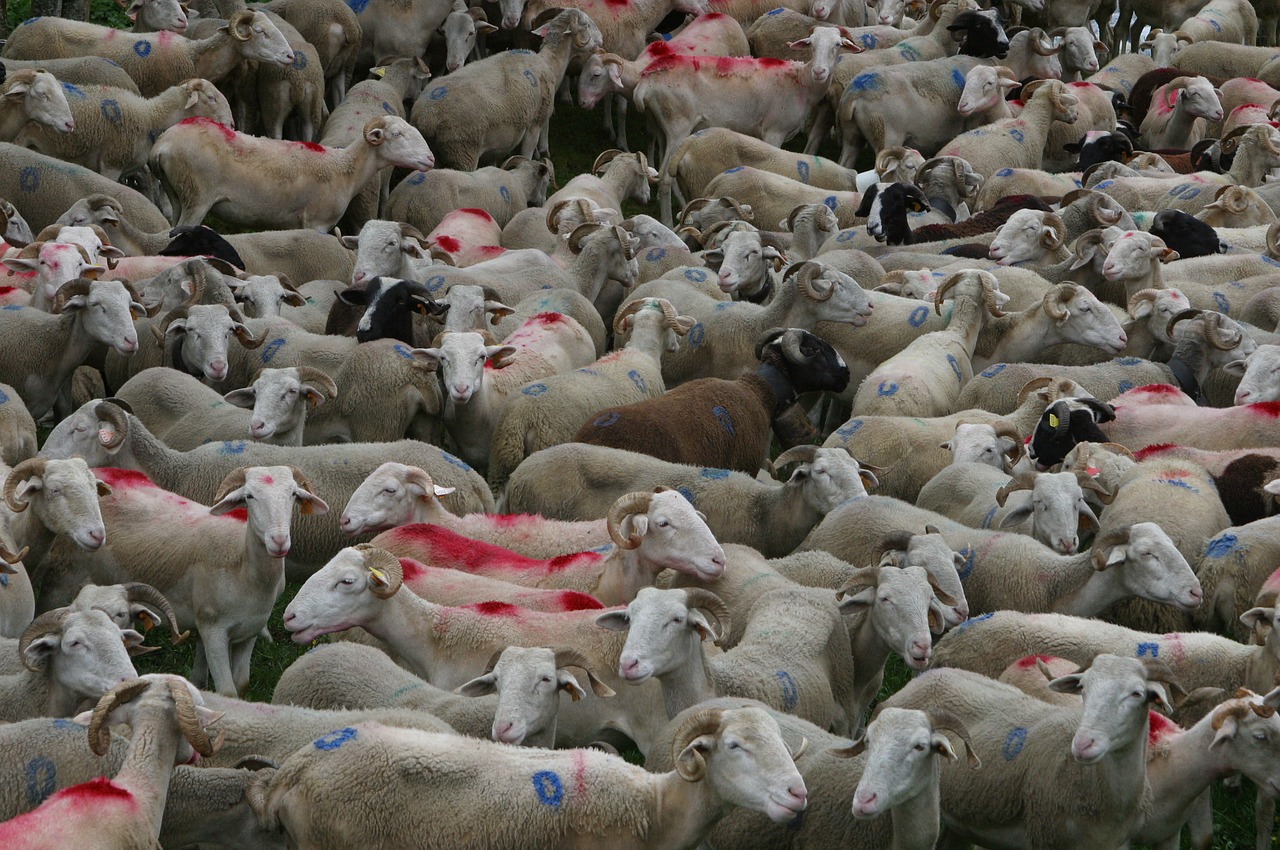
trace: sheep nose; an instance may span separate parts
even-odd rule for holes
[[[1240,390],[1236,392],[1235,401],[1235,405],[1241,405],[1248,404],[1250,396],[1252,395],[1251,391],[1245,390]]]
[[[272,548],[273,553],[280,553],[281,556],[287,554],[291,547],[290,533],[286,532],[274,532],[269,535],[269,539],[273,545]]]
[[[1071,554],[1075,553],[1078,545],[1078,539],[1073,537],[1074,538],[1061,538],[1058,542],[1058,548],[1061,553],[1066,554]]]
[[[350,533],[351,529],[355,527],[354,519],[348,514],[343,514],[340,520],[340,526],[344,532]]]
[[[807,807],[808,796],[806,787],[802,783],[788,787],[787,792],[789,796],[799,805],[795,808],[802,809]]]
[[[294,622],[297,618],[296,612],[286,611],[283,617],[283,622],[288,623]]]
[[[639,660],[633,657],[623,656],[620,660],[620,675],[625,679],[630,679],[635,677],[638,673],[640,664]]]
[[[105,543],[106,537],[105,529],[101,527],[97,527],[88,531],[88,536],[93,543],[95,547],[100,547]]]
[[[873,806],[878,798],[878,794],[872,791],[860,790],[855,797],[855,801],[859,807],[865,809]]]
[[[364,271],[356,271],[353,276],[353,283],[356,284],[362,283],[368,279],[368,274]]]

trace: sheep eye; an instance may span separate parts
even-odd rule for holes
[[[926,744],[918,743],[914,746],[914,750],[919,751],[923,751],[927,749]]]

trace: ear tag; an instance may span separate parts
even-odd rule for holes
[[[379,78],[384,77],[387,69],[384,65],[379,67],[373,68],[370,69],[369,73]]]
[[[1050,427],[1057,428],[1060,421],[1058,417],[1054,414],[1050,413],[1048,417],[1048,422]]]
[[[144,610],[139,612],[138,619],[144,632],[148,632],[154,628],[159,624],[158,621],[152,618],[149,612]]]
[[[387,574],[382,570],[378,568],[372,568],[370,571],[373,578],[380,584],[388,584],[389,580]]]
[[[1101,472],[1101,468],[1091,466],[1086,468],[1086,473],[1091,477],[1097,477]]]

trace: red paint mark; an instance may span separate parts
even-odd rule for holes
[[[246,507],[242,507],[231,510],[221,516],[239,522],[243,523],[248,521],[248,511]]]
[[[1162,473],[1161,478],[1168,479],[1179,479],[1191,477],[1193,474],[1189,470],[1181,469],[1179,470],[1173,470]]]
[[[506,253],[506,249],[501,246],[493,245],[481,246],[476,249],[477,253],[483,256],[491,259]]]
[[[455,253],[462,250],[462,243],[457,238],[445,235],[435,237],[436,244],[444,250],[450,253]]]
[[[169,46],[173,39],[174,35],[171,31],[164,30],[158,32],[156,35],[159,47],[165,47]]]
[[[586,778],[586,750],[578,749],[573,752],[573,763],[574,785],[575,794],[580,798],[585,797],[587,789]]]
[[[318,153],[325,153],[328,151],[324,146],[314,142],[309,142],[297,141],[290,144],[300,147],[308,151]]]
[[[1072,82],[1068,84],[1072,87],[1083,88],[1095,88],[1094,84],[1087,82],[1080,81],[1082,82]]]
[[[0,286],[0,296],[7,295],[17,291],[17,287],[9,286]]]
[[[524,609],[512,604],[498,601],[488,601],[472,605],[459,607],[468,608],[486,616],[494,616],[515,617],[519,616]]]
[[[658,41],[650,44],[646,47],[642,55],[647,57],[651,60],[666,56],[672,55],[673,52],[667,41]]]
[[[1256,414],[1273,418],[1280,418],[1280,402],[1273,401],[1251,404],[1246,406],[1248,410]]]
[[[545,521],[542,517],[526,514],[485,514],[486,518],[490,520],[494,526],[504,528],[510,528],[516,526],[528,524],[539,524]]]
[[[1168,718],[1154,711],[1149,711],[1149,745],[1154,746],[1161,741],[1174,735],[1182,730],[1178,725]]]
[[[630,0],[604,0],[606,5],[617,8],[628,7],[631,5]]]
[[[57,793],[53,799],[87,804],[107,800],[133,801],[133,793],[104,777],[99,777],[88,782],[69,787]]]
[[[1245,77],[1246,78],[1239,78],[1247,82],[1265,84],[1263,80],[1257,78]]]
[[[1019,108],[1023,108],[1025,106],[1025,102],[1020,99],[1016,99],[1009,101],[1009,105],[1015,106]]]
[[[207,117],[195,117],[185,119],[179,123],[179,126],[198,126],[218,130],[227,142],[232,142],[236,141],[237,135],[235,131],[228,127]]]
[[[1135,452],[1135,459],[1140,462],[1174,449],[1181,448],[1176,444],[1166,444],[1154,444]]]
[[[496,223],[492,216],[489,213],[482,209],[474,208],[461,208],[456,212],[480,218],[487,222],[492,222]]]
[[[415,560],[407,558],[400,558],[399,561],[402,572],[402,577],[405,582],[410,582],[422,578],[425,574],[424,566]]]
[[[1258,595],[1260,596],[1265,592],[1280,589],[1280,569],[1277,569],[1268,577],[1261,587]]]
[[[275,483],[273,477],[269,475],[265,475],[262,480],[264,484],[270,485]]]
[[[1057,659],[1053,656],[1037,654],[1024,657],[1015,662],[1016,667],[1023,669],[1031,669],[1036,667],[1038,661],[1042,661],[1049,663]]]
[[[136,487],[145,487],[159,489],[145,474],[131,470],[116,468],[96,468],[92,471],[97,478],[115,489],[126,489]]]
[[[524,326],[537,325],[552,326],[562,324],[566,318],[563,314],[552,312],[545,312],[536,314],[523,323]]]
[[[678,54],[672,54],[658,59],[643,72],[642,77],[678,68],[687,68],[697,71],[705,69],[720,75],[728,75],[777,70],[782,68],[801,67],[801,63],[771,58],[733,57],[703,57]]]
[[[558,606],[556,610],[563,612],[586,610],[602,610],[605,606],[596,598],[588,594],[578,591],[562,591],[557,594]]]
[[[1182,392],[1177,387],[1167,384],[1151,384],[1135,388],[1127,392],[1130,394],[1137,394],[1141,393],[1145,394],[1158,395],[1181,396]]]
[[[408,548],[425,564],[482,573],[498,570],[538,570],[546,572],[556,572],[572,566],[594,564],[604,557],[598,552],[583,552],[559,557],[549,561],[530,558],[496,545],[464,536],[438,525],[424,523],[402,526],[387,533]]]

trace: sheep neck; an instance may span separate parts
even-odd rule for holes
[[[26,546],[31,550],[24,560],[27,564],[38,564],[43,560],[55,536],[38,515],[41,509],[35,504],[29,504],[26,510],[20,513],[9,512],[9,531],[18,547]],[[34,496],[38,499],[43,499],[43,493],[38,493]]]
[[[27,116],[25,101],[12,102],[6,98],[0,105],[0,140],[12,141],[18,134],[32,119]]]
[[[1042,159],[1050,126],[1054,118],[1054,100],[1051,96],[1051,84],[1047,84],[1042,89],[1034,93],[1019,116],[1026,124],[1025,138],[1023,143],[1025,150],[1035,152],[1037,167]]]
[[[80,322],[83,310],[75,310],[69,313],[41,316],[41,324],[32,345],[28,345],[27,356],[42,364],[52,362],[57,365],[46,371],[47,383],[42,382],[45,387],[51,388],[52,395],[46,397],[45,393],[32,393],[26,400],[31,413],[37,420],[53,407],[57,390],[67,382],[76,368],[85,363],[97,343],[88,337]],[[28,313],[37,312],[32,308],[27,308]],[[38,355],[36,349],[44,349]]]
[[[1169,120],[1165,126],[1162,143],[1157,147],[1184,149],[1188,147],[1192,130],[1196,119],[1190,115],[1185,105],[1186,99],[1181,91]]]
[[[631,336],[623,349],[648,356],[660,365],[667,343],[668,331],[664,314],[659,311],[646,309],[637,315]]]
[[[696,847],[714,825],[730,811],[730,807],[722,801],[705,777],[701,781],[688,782],[673,770],[654,777],[656,787],[647,846],[679,849]]]
[[[613,236],[609,236],[609,241],[605,242],[598,238],[589,241],[575,257],[569,270],[571,276],[576,282],[579,292],[589,301],[595,301],[609,278],[609,265],[606,261],[607,252],[620,245]]]
[[[548,26],[548,34],[544,39],[543,44],[537,55],[544,61],[551,72],[549,80],[553,89],[557,88],[564,77],[575,48],[573,36],[555,28]]]
[[[676,668],[657,676],[661,686],[668,717],[673,718],[681,711],[699,703],[718,696],[714,678],[708,659],[697,632],[690,630],[687,638],[690,644],[685,661]]]
[[[418,597],[409,590],[402,588],[379,605],[375,616],[366,622],[358,624],[371,634],[388,644],[394,653],[411,666],[416,674],[441,688],[451,688],[464,683],[465,679],[454,681],[442,677],[445,672],[435,661],[441,653],[433,635],[433,629],[440,607]]]
[[[758,367],[753,374],[764,381],[767,386],[768,392],[773,396],[773,406],[770,417],[775,417],[796,399],[797,395],[789,376],[771,363],[765,362]]]
[[[1231,168],[1227,175],[1228,179],[1227,186],[1232,182],[1244,186],[1260,186],[1265,182],[1265,178],[1271,166],[1263,152],[1253,145],[1247,145],[1237,153]]]
[[[929,775],[918,794],[903,800],[889,811],[892,829],[892,839],[889,850],[934,850],[940,831],[939,815],[941,808],[940,794],[941,762],[942,756],[933,757]]]
[[[214,35],[191,44],[194,54],[194,77],[201,78],[217,83],[230,74],[240,62],[242,57],[237,40],[228,32],[219,32]]]
[[[1151,843],[1169,835],[1171,826],[1180,823],[1180,817],[1197,797],[1214,782],[1235,772],[1232,766],[1223,756],[1224,748],[1209,748],[1215,734],[1211,727],[1212,717],[1210,713],[1189,730],[1174,734],[1156,752],[1148,754],[1147,775],[1152,789],[1152,808],[1145,820],[1139,839],[1144,843]]]
[[[1046,314],[1041,304],[1027,310],[986,319],[980,332],[973,359],[974,369],[979,370],[998,362],[1012,363],[1031,362],[1045,349],[1064,340],[1058,323]]]
[[[144,695],[145,702],[137,706],[129,747],[113,782],[130,791],[139,804],[147,809],[151,838],[158,840],[170,781],[176,756],[180,734],[175,715],[176,709],[165,704],[156,705]]]
[[[952,336],[972,358],[980,334],[983,328],[986,309],[981,300],[981,294],[976,298],[965,292],[958,292],[953,300],[953,307],[950,319],[944,332]]]
[[[793,237],[791,246],[787,253],[789,261],[793,263],[808,260],[815,257],[825,239],[820,235],[820,231],[810,222],[793,232]]]
[[[1260,693],[1265,693],[1275,686],[1275,681],[1280,672],[1280,638],[1276,634],[1277,630],[1273,629],[1267,635],[1264,645],[1260,647],[1252,646],[1244,647],[1247,653],[1243,686]]]
[[[162,131],[178,123],[186,117],[185,106],[189,93],[183,85],[168,88],[156,97],[147,100],[144,123],[149,131]]]
[[[177,493],[191,477],[197,465],[186,460],[185,454],[172,450],[147,430],[140,420],[129,413],[128,418],[128,436],[113,458],[118,467],[145,473],[154,483],[163,488]]]
[[[855,660],[853,690],[864,713],[871,700],[883,679],[884,666],[893,650],[875,629],[873,620],[874,612],[868,611],[860,615],[860,621],[849,629],[851,649]],[[856,727],[861,727],[863,717],[854,717],[849,720]],[[870,691],[866,696],[865,703],[862,698],[865,691]]]
[[[757,315],[755,320],[760,331],[770,328],[792,326],[787,320],[798,297],[798,285],[793,278],[777,287],[772,299]]]
[[[612,161],[606,166],[604,174],[599,178],[602,189],[609,193],[609,197],[615,198],[620,202],[627,200],[635,190],[635,181],[636,177],[629,160],[620,158]]]
[[[1055,562],[1049,571],[1049,580],[1045,586],[1046,598],[1050,600],[1050,610],[1055,613],[1084,617],[1094,617],[1113,603],[1135,595],[1125,587],[1116,570],[1124,568],[1110,567],[1100,571],[1093,569],[1091,550],[1070,556],[1055,556]]]
[[[405,63],[391,63],[387,68],[384,75],[372,88],[386,88],[385,92],[377,92],[386,96],[383,99],[392,104],[403,103],[416,78],[414,68]]]

